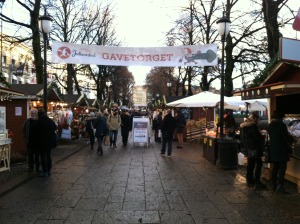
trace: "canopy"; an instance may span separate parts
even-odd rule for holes
[[[220,101],[220,95],[218,94],[207,91],[204,91],[199,93],[179,100],[168,103],[167,106],[180,107],[215,107]],[[238,110],[240,106],[242,106],[246,103],[242,101],[240,96],[236,96],[232,97],[224,97],[224,106],[225,108]]]

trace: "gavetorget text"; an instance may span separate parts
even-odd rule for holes
[[[106,53],[101,53],[101,58],[104,60],[124,61],[171,61],[173,54],[152,54],[154,55],[149,54],[145,55],[141,54],[137,55],[131,54],[124,54]],[[94,54],[86,53],[82,53],[78,51],[74,50],[72,56],[73,57],[77,56],[92,57],[96,57],[96,55]]]

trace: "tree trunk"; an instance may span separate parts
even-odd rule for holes
[[[277,21],[278,11],[278,5],[282,3],[284,1],[282,0],[275,1],[273,0],[263,0],[263,5],[262,3],[264,17],[267,34],[268,46],[268,53],[270,57],[270,59],[273,59],[277,55],[279,48],[279,37],[280,39],[279,26]]]
[[[234,62],[232,54],[233,54],[232,38],[229,33],[226,39],[226,43],[225,50],[226,54],[225,59],[226,57],[225,65],[224,84],[225,82],[224,91],[224,95],[227,96],[232,96],[233,86],[232,76],[234,68]]]
[[[36,77],[38,85],[43,83],[43,59],[41,55],[41,45],[40,34],[38,24],[39,13],[41,5],[41,0],[36,0],[34,6],[34,8],[31,14],[30,26],[32,31],[32,42],[35,67],[36,71]]]

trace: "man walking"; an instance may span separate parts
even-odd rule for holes
[[[30,110],[30,118],[29,118],[24,122],[23,129],[23,136],[26,144],[28,157],[28,171],[33,171],[35,166],[35,171],[39,171],[40,163],[39,153],[38,152],[35,146],[36,144],[36,138],[34,130],[38,117],[38,111],[35,107]]]
[[[172,116],[171,111],[172,110],[168,110],[167,113],[162,122],[162,126],[161,128],[163,140],[161,152],[161,155],[165,155],[166,149],[166,145],[168,145],[167,154],[168,152],[168,157],[170,157],[172,153],[172,149],[173,135],[176,125],[175,118]]]
[[[122,140],[123,146],[126,146],[127,145],[129,133],[131,125],[130,121],[131,121],[130,117],[127,111],[123,110],[121,116],[121,130]]]
[[[52,163],[51,150],[57,146],[57,139],[55,131],[56,131],[57,127],[54,121],[47,116],[44,111],[43,112],[42,110],[38,112],[38,120],[36,125],[35,130],[37,134],[37,146],[41,155],[42,171],[39,176],[42,177],[50,176],[51,174]]]
[[[102,141],[103,143],[104,136],[106,136],[107,128],[106,120],[103,116],[101,112],[98,112],[96,113],[97,117],[95,121],[94,127],[96,131],[95,134],[95,136],[97,139],[98,144],[97,153],[102,156],[103,154]]]

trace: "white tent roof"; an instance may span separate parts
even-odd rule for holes
[[[199,93],[179,100],[168,103],[167,106],[180,107],[215,107],[220,101],[220,95],[212,92],[206,91],[204,91]],[[226,109],[239,110],[246,110],[246,103],[249,103],[248,110],[251,111],[263,111],[267,109],[267,102],[265,99],[257,100],[252,100],[242,101],[240,96],[236,96],[228,97],[224,96],[224,108]]]
[[[167,106],[180,107],[215,107],[220,101],[220,95],[218,94],[207,91],[204,91],[199,93],[179,100],[168,103]],[[239,96],[236,96],[232,97],[224,97],[224,102],[225,108],[230,106],[235,108],[233,109],[238,109],[240,105],[244,105],[244,103]]]

